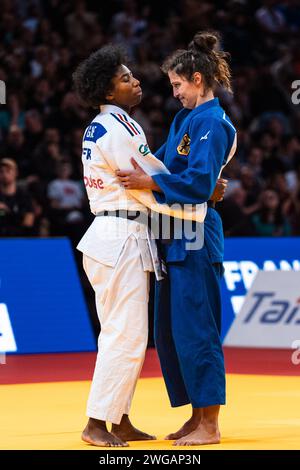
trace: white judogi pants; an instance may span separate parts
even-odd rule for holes
[[[148,337],[148,309],[149,287],[149,272],[144,271],[138,242],[134,235],[130,235],[123,248],[116,265],[113,267],[103,264],[83,254],[83,265],[88,278],[95,292],[97,311],[101,327],[98,343],[98,352],[93,379],[87,405],[87,416],[119,425],[123,414],[128,414],[136,385],[144,360]]]

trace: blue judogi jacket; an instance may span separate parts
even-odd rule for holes
[[[219,103],[218,97],[199,105],[194,110],[183,109],[177,113],[172,123],[167,141],[154,155],[161,160],[169,170],[171,174],[158,174],[151,177],[161,189],[162,193],[154,192],[156,200],[161,203],[198,204],[208,201],[214,189],[222,167],[226,163],[234,143],[236,134],[235,128]],[[222,223],[220,216],[213,208],[208,208],[205,220],[205,244],[212,262],[222,262],[224,245]],[[174,240],[166,248],[166,261],[182,261],[186,255],[186,239]]]

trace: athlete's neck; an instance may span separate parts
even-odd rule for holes
[[[212,90],[209,90],[204,96],[200,95],[198,97],[195,106],[196,107],[204,103],[213,99],[214,99],[214,95]]]
[[[114,101],[110,101],[103,104],[108,105],[112,105],[118,107],[122,109],[127,113],[130,114],[131,108],[132,107],[121,105],[118,103]],[[99,108],[101,112],[101,105]]]

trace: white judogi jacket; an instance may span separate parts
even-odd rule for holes
[[[169,206],[165,204],[158,204],[150,190],[128,190],[123,187],[116,176],[115,171],[133,169],[130,159],[134,158],[147,174],[169,173],[168,169],[150,152],[145,135],[140,125],[135,121],[121,108],[111,105],[103,105],[99,113],[87,128],[83,137],[83,145],[82,160],[84,171],[84,181],[90,204],[91,211],[94,215],[105,210],[111,211],[118,210],[142,211],[146,212],[150,209],[165,214],[189,220],[204,221],[207,209],[206,203],[187,207],[183,210],[180,206]],[[159,262],[155,242],[150,238],[146,228],[135,222],[111,217],[95,217],[95,219],[78,245],[78,249],[88,256],[110,266],[114,266],[125,242],[130,234],[134,233],[138,240],[145,270],[155,270],[157,279],[161,278],[159,271]],[[152,263],[146,255],[145,242],[149,246]]]

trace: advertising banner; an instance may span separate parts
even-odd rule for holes
[[[58,239],[16,239],[0,239],[0,353],[39,353],[85,351],[95,351],[95,343],[94,336],[69,240],[64,238]]]
[[[271,272],[261,271],[258,272],[254,281],[246,296],[242,307],[239,313],[235,319],[225,339],[224,344],[228,346],[270,348],[291,348],[296,340],[300,339],[300,272],[288,271],[275,271]]]
[[[225,337],[232,323],[242,306],[246,295],[252,284],[259,270],[270,272],[279,271],[300,271],[300,238],[296,237],[287,238],[229,238],[225,239],[225,259],[224,263],[225,273],[222,282],[222,305],[223,309],[222,326],[222,338]]]

